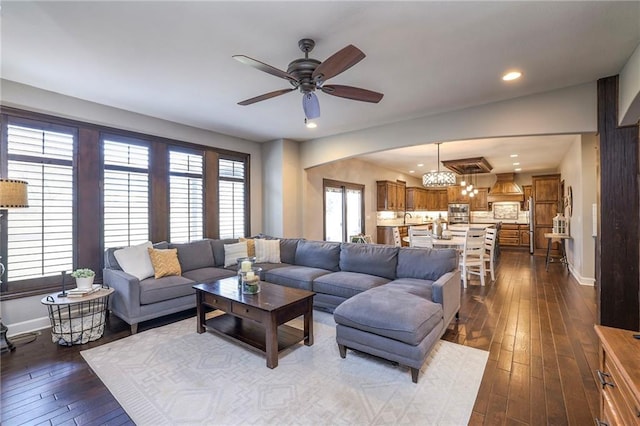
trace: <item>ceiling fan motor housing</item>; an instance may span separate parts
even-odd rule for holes
[[[316,85],[312,77],[313,71],[320,65],[321,61],[311,58],[302,58],[294,60],[290,63],[286,72],[296,77],[298,86],[302,93],[313,91],[316,89]],[[291,82],[292,85],[296,86],[296,82]]]

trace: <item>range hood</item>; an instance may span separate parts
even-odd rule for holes
[[[489,192],[487,198],[487,202],[522,202],[524,199],[524,195],[522,190],[514,181],[515,177],[515,173],[502,173],[500,174],[496,174],[497,180]]]

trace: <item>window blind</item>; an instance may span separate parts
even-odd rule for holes
[[[169,151],[169,167],[170,175],[169,179],[170,211],[170,242],[187,242],[203,238],[204,215],[203,190],[203,155],[177,151]]]
[[[245,210],[246,206],[245,193],[245,163],[241,161],[220,158],[219,163],[219,232],[220,238],[237,238],[245,236],[245,218],[246,214]]]
[[[15,281],[56,275],[63,271],[73,270],[73,201],[74,197],[73,164],[75,133],[72,128],[67,131],[52,131],[36,125],[32,127],[11,125],[7,126],[7,138],[8,158],[7,169],[9,178],[28,181],[29,208],[21,209],[13,209],[8,212],[7,251],[7,281]]]
[[[103,190],[104,202],[104,244],[106,248],[139,244],[149,240],[149,178],[148,174],[149,160],[149,147],[142,145],[108,139],[103,139],[104,161],[104,186]]]

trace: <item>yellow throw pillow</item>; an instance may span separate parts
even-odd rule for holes
[[[149,256],[154,269],[156,279],[166,276],[181,275],[181,268],[177,254],[177,249],[158,249],[148,248]]]
[[[247,242],[247,256],[252,257],[256,256],[255,255],[255,241],[256,240],[252,239],[241,238],[243,237],[239,238],[239,242]]]

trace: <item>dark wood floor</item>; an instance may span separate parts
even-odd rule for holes
[[[544,259],[533,257],[522,251],[502,251],[498,267],[497,281],[481,287],[477,281],[472,281],[463,296],[458,326],[451,326],[444,336],[446,340],[490,351],[489,358],[470,423],[493,425],[591,424],[598,411],[598,393],[593,374],[598,362],[597,341],[593,328],[596,315],[596,290],[592,287],[579,286],[558,264],[551,264],[549,273],[544,270]],[[125,337],[129,334],[128,326],[113,316],[109,320],[104,337],[86,345],[62,347],[52,343],[47,330],[30,343],[30,336],[13,340],[17,347],[16,351],[1,356],[1,423],[5,426],[20,424],[115,425],[134,424],[78,353],[82,350]],[[140,325],[140,331],[196,315],[194,310]]]

